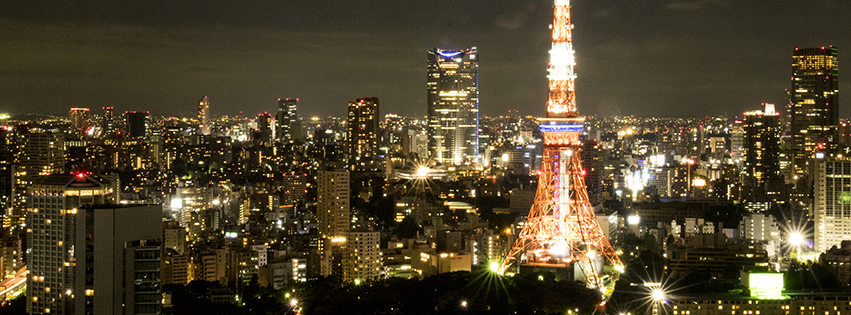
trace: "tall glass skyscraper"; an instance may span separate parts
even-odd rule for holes
[[[428,51],[428,77],[427,82],[428,94],[427,99],[428,105],[428,148],[430,159],[441,163],[458,165],[467,162],[479,162],[478,115],[479,111],[478,78],[478,54],[476,46],[465,50],[445,50],[438,48],[434,48]]]
[[[792,84],[789,93],[790,105],[790,123],[792,139],[792,153],[793,175],[799,175],[807,172],[806,163],[814,151],[825,151],[832,152],[838,149],[838,100],[839,86],[837,48],[832,46],[816,48],[795,48],[793,55],[793,65]]]

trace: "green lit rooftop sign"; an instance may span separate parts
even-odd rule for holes
[[[762,299],[784,299],[782,292],[784,288],[784,281],[782,273],[748,273],[748,281],[747,285],[749,289],[751,297]]]

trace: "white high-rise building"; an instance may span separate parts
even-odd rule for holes
[[[29,274],[27,280],[27,313],[35,314],[157,314],[161,311],[160,270],[160,259],[162,232],[162,209],[158,206],[112,206],[113,188],[95,177],[83,173],[46,175],[34,183],[31,191],[27,221],[27,252]]]
[[[758,213],[753,213],[744,216],[739,226],[739,230],[741,238],[757,241],[769,241],[773,240],[779,236],[779,225],[773,217]]]
[[[113,196],[109,187],[93,177],[81,173],[77,175],[54,174],[37,179],[32,186],[27,208],[27,247],[26,251],[29,274],[27,280],[27,314],[68,314],[74,312],[74,296],[84,296],[86,292],[74,292],[75,269],[79,251],[74,246],[76,240],[75,231],[78,209],[82,205],[104,204]]]
[[[739,236],[744,239],[764,243],[766,246],[767,254],[771,257],[778,253],[777,249],[781,242],[779,223],[772,216],[759,213],[752,213],[744,216],[739,225]]]
[[[816,158],[811,160],[810,173],[813,178],[813,188],[814,194],[812,212],[812,216],[814,223],[814,249],[816,253],[822,253],[834,246],[838,247],[843,240],[851,240],[851,159],[845,158],[825,158],[824,153],[816,153]]]

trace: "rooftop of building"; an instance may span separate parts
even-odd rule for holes
[[[72,174],[52,174],[41,177],[32,184],[37,185],[59,185],[64,186],[67,188],[81,189],[88,188],[96,188],[104,186],[104,180],[94,175],[87,173],[79,172]]]

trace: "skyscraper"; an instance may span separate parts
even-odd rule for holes
[[[328,168],[319,171],[317,182],[317,218],[320,236],[327,238],[344,237],[349,230],[350,212],[350,200],[349,173],[346,169]]]
[[[743,156],[744,184],[747,188],[750,195],[747,199],[754,201],[777,201],[785,183],[780,173],[780,136],[781,132],[780,117],[776,111],[773,104],[764,104],[764,110],[745,112],[743,116]]]
[[[271,146],[274,140],[273,137],[273,127],[272,115],[267,112],[259,113],[256,121],[257,125],[257,129],[253,132],[252,139],[256,144],[262,144],[266,146]]]
[[[841,241],[851,239],[851,200],[851,188],[848,183],[851,172],[851,161],[847,158],[834,158],[826,156],[822,153],[816,153],[816,158],[812,160],[811,175],[814,181],[813,186],[813,205],[811,214],[814,222],[814,249],[816,253],[822,253],[834,246],[839,246]]]
[[[145,111],[143,112],[129,111],[125,112],[125,116],[128,135],[132,138],[145,138],[147,135],[149,127],[149,112]]]
[[[70,107],[69,117],[74,128],[74,135],[79,138],[86,136],[88,130],[91,126],[91,121],[89,115],[90,108]]]
[[[27,186],[40,176],[52,174],[60,172],[64,169],[64,157],[65,153],[64,138],[63,134],[54,129],[49,130],[33,127],[19,129],[21,143],[24,144],[19,162],[21,167],[22,174],[21,178],[24,182],[20,184]]]
[[[362,98],[356,100],[350,101],[348,107],[348,144],[349,166],[351,171],[376,171],[377,169],[375,161],[378,151],[379,119],[379,102],[378,98]]]
[[[281,142],[288,142],[294,140],[299,140],[302,138],[301,125],[297,115],[297,110],[298,98],[286,98],[284,99],[278,98],[278,111],[276,115],[277,125],[277,140]]]
[[[199,101],[198,110],[198,117],[200,132],[204,135],[209,135],[211,132],[210,118],[209,107],[209,101],[207,96],[205,96]]]
[[[792,140],[792,153],[793,175],[800,175],[806,172],[806,162],[816,150],[832,152],[838,150],[838,99],[839,87],[837,51],[836,47],[830,46],[817,48],[795,48],[793,55],[791,88],[789,92],[790,121]]]
[[[9,126],[0,126],[0,205],[5,209],[1,212],[6,215],[4,218],[4,227],[11,226],[13,215],[20,216],[20,210],[17,214],[13,209],[15,198],[15,187],[17,168],[14,148],[15,142],[13,128]]]
[[[102,107],[103,112],[103,116],[101,124],[101,135],[108,135],[112,133],[114,125],[114,109],[111,105],[106,107]]]
[[[429,158],[438,162],[448,164],[460,164],[467,162],[479,161],[478,114],[479,109],[478,78],[478,54],[476,46],[465,50],[445,50],[438,48],[434,48],[428,51],[427,88]]]
[[[27,221],[27,258],[29,273],[27,280],[27,313],[32,314],[52,313],[57,314],[69,314],[74,312],[74,296],[84,297],[86,292],[74,292],[77,256],[74,247],[76,240],[75,230],[78,208],[83,205],[92,204],[104,204],[113,195],[107,186],[93,177],[80,173],[76,175],[56,174],[39,178],[32,186],[28,202]]]

